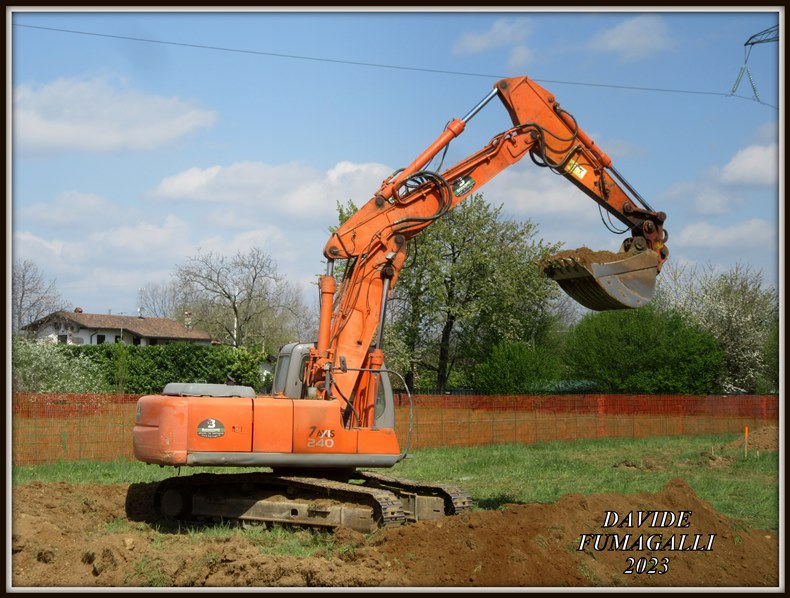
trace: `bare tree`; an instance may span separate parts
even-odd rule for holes
[[[183,313],[184,297],[178,285],[175,281],[164,283],[149,283],[144,287],[140,289],[138,296],[138,307],[142,315],[150,317],[155,317],[168,318],[180,320],[179,316]]]
[[[234,346],[240,346],[250,343],[259,343],[274,348],[286,333],[285,328],[292,334],[300,333],[299,323],[304,321],[306,311],[298,295],[277,270],[273,259],[258,248],[253,248],[245,253],[239,252],[230,257],[212,252],[200,252],[176,269],[176,278],[184,304],[191,313],[193,324]],[[289,340],[300,340],[289,335]]]
[[[12,332],[17,335],[23,327],[53,312],[63,310],[71,310],[70,305],[62,299],[57,289],[55,280],[47,282],[36,264],[30,260],[25,259],[21,260],[14,260],[12,271]]]

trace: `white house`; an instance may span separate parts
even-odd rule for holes
[[[77,345],[121,342],[134,345],[152,345],[177,342],[187,342],[201,344],[210,344],[212,340],[208,333],[185,326],[174,320],[163,318],[148,318],[140,316],[88,314],[77,308],[72,312],[62,311],[54,312],[22,328],[31,333],[38,339],[45,339],[50,341]]]

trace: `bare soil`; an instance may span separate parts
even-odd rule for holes
[[[779,447],[779,429],[775,426],[765,426],[750,431],[745,435],[733,441],[726,446],[729,448],[739,448],[747,451],[778,451]]]
[[[433,522],[424,522],[364,535],[344,528],[333,533],[334,548],[324,554],[301,558],[265,554],[265,547],[241,533],[228,538],[207,540],[156,525],[148,501],[154,484],[109,485],[31,482],[13,487],[11,587],[133,587],[155,585],[167,587],[355,587],[378,588],[417,587],[580,587],[589,586],[652,587],[777,587],[779,583],[778,538],[775,532],[747,529],[715,511],[710,504],[700,499],[684,480],[677,477],[657,493],[566,495],[553,504],[510,504],[497,511],[478,510]],[[628,545],[661,533],[664,543],[674,538],[676,549],[684,534],[684,550],[639,549],[631,550],[597,550],[592,540],[579,549],[585,534],[631,534]],[[756,430],[749,437],[749,450],[778,450],[777,428]],[[650,520],[637,527],[637,512],[666,511],[679,520],[674,527],[659,528]],[[619,522],[633,525],[604,527],[607,512],[617,511]]]
[[[571,258],[586,266],[589,266],[594,263],[607,263],[623,259],[624,255],[621,253],[616,253],[605,250],[595,250],[585,247],[581,247],[575,249],[563,250],[548,257],[541,261],[541,266],[565,258]]]

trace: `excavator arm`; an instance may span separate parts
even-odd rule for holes
[[[631,234],[617,254],[579,249],[541,260],[540,268],[576,300],[590,309],[601,310],[639,307],[651,301],[657,275],[668,256],[663,212],[654,212],[613,167],[611,159],[584,133],[570,114],[561,108],[553,95],[527,77],[499,80],[492,91],[462,119],[453,119],[438,138],[413,162],[384,181],[373,197],[333,233],[323,249],[329,267],[319,283],[321,299],[318,341],[304,376],[316,395],[343,398],[361,425],[371,421],[376,387],[375,372],[382,366],[381,341],[386,301],[406,258],[407,241],[429,226],[503,170],[529,155],[537,165],[553,169],[628,228]],[[482,149],[441,173],[424,170],[428,163],[464,130],[466,123],[496,96],[502,101],[511,118],[514,127],[497,135]],[[337,290],[332,268],[336,259],[348,260],[341,287]]]

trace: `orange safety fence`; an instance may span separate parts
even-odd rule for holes
[[[610,437],[631,437],[741,433],[747,425],[750,429],[779,424],[779,395],[721,395],[711,396],[582,394],[572,395],[485,396],[481,395],[417,395],[413,397],[414,407],[410,449],[509,443],[525,443]],[[12,401],[12,461],[15,466],[82,460],[107,461],[133,458],[132,437],[137,395],[47,394],[14,394]],[[403,448],[409,435],[409,410],[407,396],[396,396],[396,431]]]
[[[633,437],[741,433],[745,426],[756,427],[779,424],[779,395],[642,395],[580,394],[573,395],[486,396],[482,395],[417,395],[412,399],[416,407],[413,422],[411,448],[419,448],[511,443],[527,443],[612,437]],[[408,429],[407,399],[400,397],[397,418],[398,438],[405,439]]]

